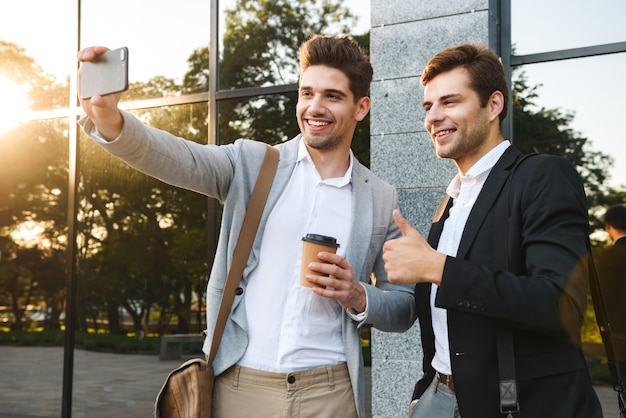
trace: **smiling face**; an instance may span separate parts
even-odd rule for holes
[[[298,103],[296,109],[297,120],[305,142],[308,147],[321,151],[339,148],[349,149],[357,122],[362,120],[370,109],[370,101],[368,97],[363,97],[355,102],[353,94],[349,87],[349,79],[343,72],[337,69],[322,65],[314,65],[306,68],[300,78]]]
[[[424,89],[425,128],[430,135],[438,157],[454,160],[461,173],[465,174],[481,157],[503,140],[500,133],[498,116],[501,111],[503,102],[501,93],[497,91],[493,93],[485,107],[481,107],[478,94],[469,87],[469,77],[467,72],[463,67],[458,67],[453,70],[441,73],[428,82]]]

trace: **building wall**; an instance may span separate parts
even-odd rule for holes
[[[373,172],[398,188],[400,211],[426,237],[433,214],[444,195],[446,187],[457,171],[452,162],[437,159],[429,137],[423,128],[422,89],[419,78],[426,63],[435,53],[446,47],[469,41],[488,43],[488,0],[371,0],[371,24],[370,53],[374,71],[374,79],[371,92],[372,101],[371,118],[371,167]],[[372,417],[406,417],[408,404],[416,381],[421,375],[422,351],[419,342],[419,327],[417,322],[411,330],[401,334],[385,333],[372,329]]]

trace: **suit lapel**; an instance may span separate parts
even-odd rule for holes
[[[346,258],[350,263],[355,271],[355,277],[361,278],[363,273],[364,261],[362,257],[367,255],[367,250],[372,236],[373,216],[373,207],[371,203],[374,198],[370,184],[366,177],[362,175],[362,167],[356,160],[353,167],[352,180],[352,217],[349,243],[346,253]]]
[[[488,176],[472,209],[469,216],[463,232],[457,253],[457,258],[464,258],[469,250],[477,234],[487,215],[499,196],[505,183],[516,160],[522,155],[518,150],[511,146],[505,152],[495,165]]]

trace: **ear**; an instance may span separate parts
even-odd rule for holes
[[[371,106],[371,99],[366,96],[362,98],[357,102],[357,108],[355,116],[356,121],[362,121],[365,117],[369,111]]]
[[[490,97],[487,105],[490,113],[490,120],[491,122],[499,118],[500,113],[501,114],[504,109],[504,98],[503,93],[497,90],[492,93]]]

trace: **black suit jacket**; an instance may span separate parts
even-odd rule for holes
[[[626,247],[626,236],[620,238],[615,241],[614,246],[621,247]]]
[[[580,328],[585,317],[588,286],[588,277],[586,264],[588,224],[586,198],[580,177],[569,163],[560,157],[539,155],[526,159],[518,168],[513,178],[509,179],[510,171],[523,155],[511,145],[491,171],[472,209],[464,229],[456,257],[447,257],[442,279],[435,302],[436,306],[447,309],[449,339],[453,377],[460,413],[463,418],[479,418],[500,417],[495,329],[499,323],[513,331],[520,406],[521,412],[515,417],[586,417],[602,417],[600,406],[587,374],[585,360],[580,348]],[[417,284],[415,294],[424,353],[423,378],[416,384],[414,398],[418,398],[434,378],[435,371],[430,365],[435,351],[429,299],[431,284]],[[429,243],[436,249],[450,206],[449,202],[440,220],[434,220],[428,239]],[[496,225],[496,214],[507,202],[508,198],[508,231],[499,230]],[[508,269],[502,269],[502,244],[506,247]],[[511,181],[508,194],[502,192],[507,181]]]
[[[615,241],[614,245],[603,250],[598,256],[596,264],[596,268],[598,279],[608,318],[610,325],[612,336],[616,339],[612,342],[615,359],[612,360],[626,361],[626,309],[625,305],[626,297],[626,236]]]

